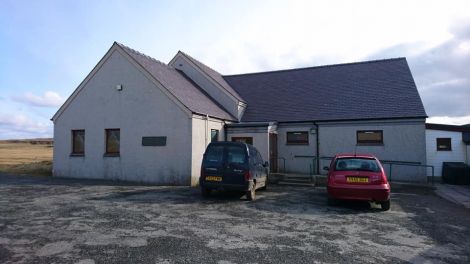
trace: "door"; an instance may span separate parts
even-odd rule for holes
[[[277,134],[273,133],[270,133],[269,136],[269,152],[270,168],[271,172],[278,172],[278,158],[277,139]]]

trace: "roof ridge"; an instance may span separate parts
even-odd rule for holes
[[[275,70],[258,72],[244,73],[239,74],[223,75],[221,76],[224,77],[240,76],[247,75],[265,74],[272,73],[295,71],[313,69],[320,68],[324,68],[337,67],[355,65],[360,64],[364,64],[381,62],[399,60],[406,60],[406,57],[395,57],[397,58],[375,59],[377,60],[360,61],[354,62],[340,63],[324,65],[314,66],[295,68],[289,69]]]
[[[218,73],[222,76],[225,76],[223,75],[218,71],[204,63],[197,59],[191,56],[187,53],[180,50],[178,51],[180,52],[191,59],[192,59],[202,64],[206,67]]]
[[[163,62],[156,59],[150,56],[136,50],[116,41],[115,43],[121,47],[140,56],[142,56],[146,58],[156,62],[165,66],[168,67],[172,68],[172,67]]]

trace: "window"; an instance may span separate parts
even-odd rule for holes
[[[120,152],[120,129],[106,129],[106,154],[119,154]]]
[[[240,142],[249,144],[253,145],[253,138],[251,137],[232,137],[232,142]]]
[[[223,158],[224,146],[211,145],[206,151],[204,155],[205,155],[205,160],[213,165],[217,164],[222,164]]]
[[[309,143],[308,131],[298,131],[296,132],[287,132],[287,140],[286,144],[287,144],[308,145]]]
[[[227,163],[230,164],[244,164],[246,161],[246,154],[244,149],[238,146],[227,146]]]
[[[383,131],[381,130],[370,130],[366,131],[357,131],[357,144],[383,144]]]
[[[376,161],[376,160],[371,159],[357,158],[341,158],[337,160],[336,161],[335,166],[335,170],[338,171],[364,171],[379,172],[382,170],[381,169]]]
[[[219,130],[213,129],[211,129],[211,142],[217,142],[218,140],[219,134]]]
[[[452,150],[451,145],[451,138],[436,138],[437,150],[438,151],[450,151]]]
[[[72,154],[75,155],[84,155],[85,141],[85,130],[72,130]]]

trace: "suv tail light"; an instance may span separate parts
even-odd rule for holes
[[[251,178],[251,174],[249,170],[247,170],[244,174],[245,181],[249,181]]]

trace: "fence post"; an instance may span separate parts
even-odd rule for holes
[[[432,186],[434,186],[434,166],[431,166],[432,170]]]

